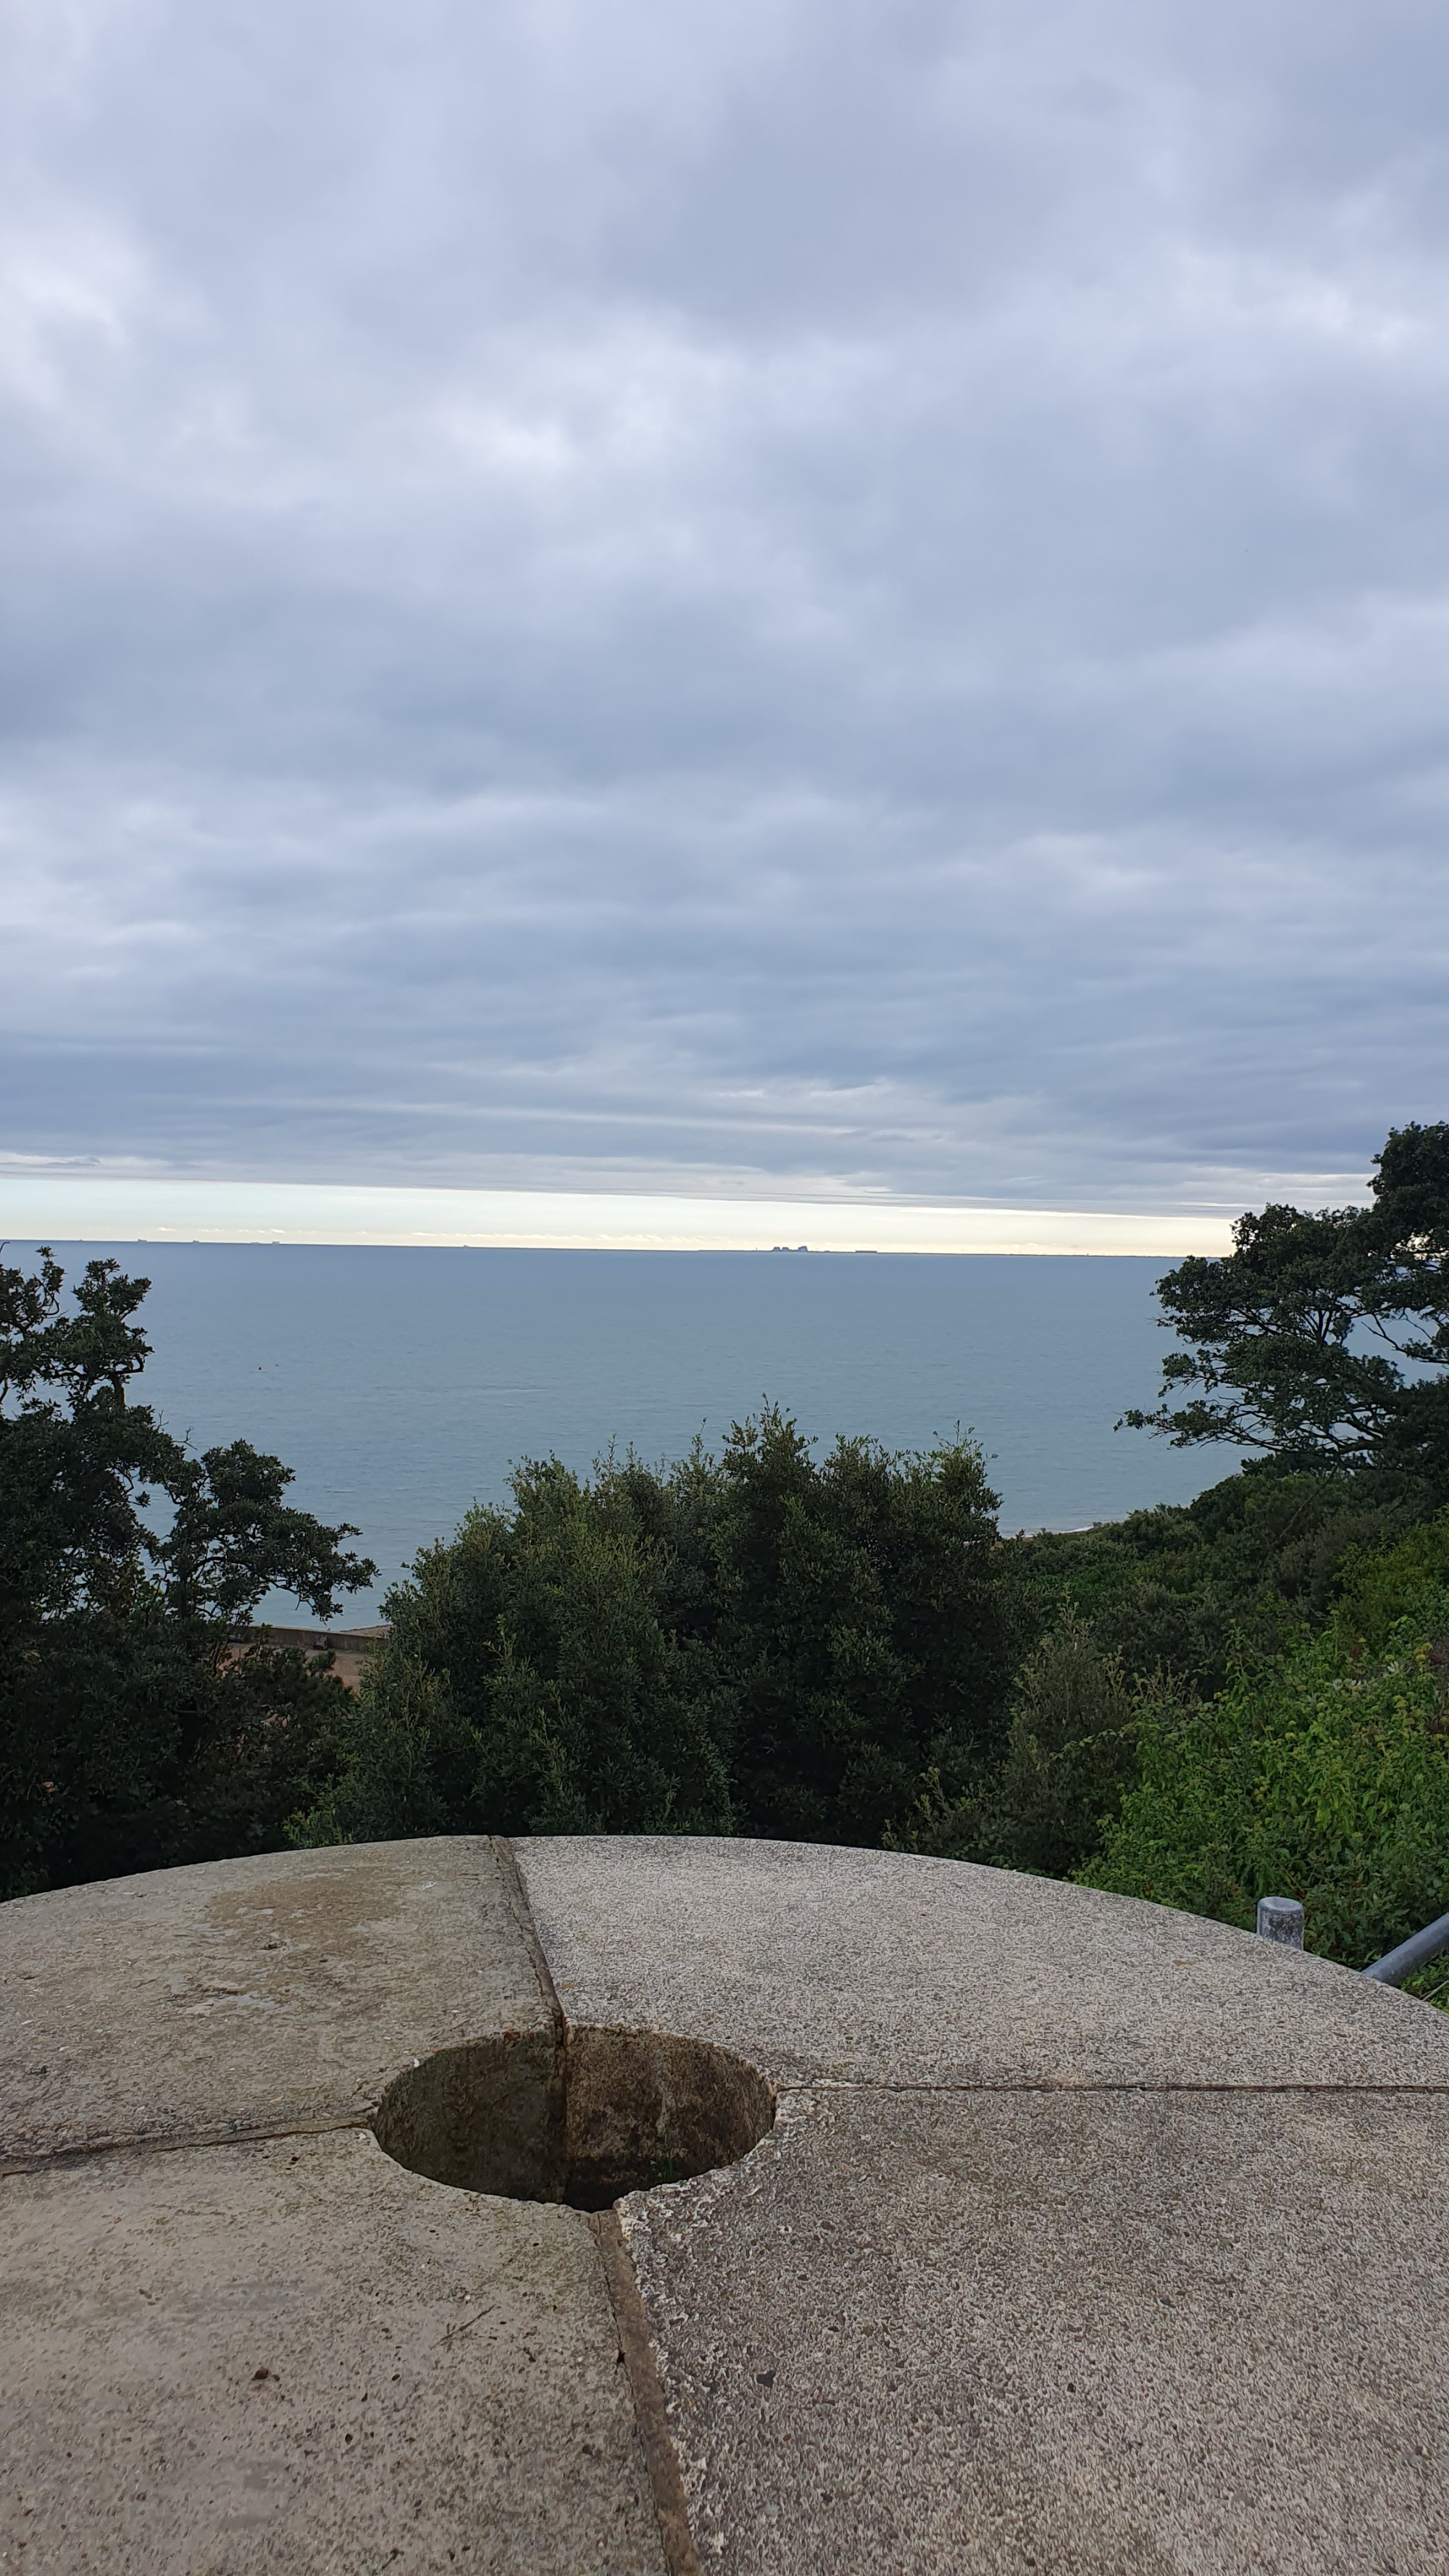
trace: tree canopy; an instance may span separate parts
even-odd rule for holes
[[[1184,1345],[1164,1361],[1163,1401],[1156,1410],[1127,1412],[1126,1424],[1165,1433],[1177,1446],[1218,1441],[1266,1454],[1289,1469],[1388,1470],[1420,1479],[1439,1492],[1449,1481],[1449,1123],[1394,1129],[1376,1159],[1369,1204],[1314,1212],[1277,1204],[1238,1219],[1230,1256],[1187,1259],[1158,1283],[1164,1323]]]
[[[350,1525],[327,1526],[286,1502],[291,1470],[241,1440],[194,1457],[132,1393],[151,1351],[137,1316],[150,1282],[124,1275],[114,1260],[91,1260],[68,1298],[63,1269],[46,1246],[32,1272],[0,1264],[0,1681],[7,1720],[0,1744],[0,1893],[282,1842],[285,1817],[316,1785],[312,1772],[341,1688],[298,1656],[236,1649],[264,1595],[281,1588],[321,1619],[334,1614],[340,1593],[367,1583],[376,1569],[343,1547]]]
[[[784,1413],[771,1406],[731,1431],[717,1457],[697,1448],[667,1468],[608,1458],[586,1482],[554,1460],[526,1464],[514,1477],[512,1506],[475,1508],[454,1540],[423,1552],[411,1578],[387,1597],[392,1637],[370,1672],[351,1726],[346,1774],[307,1822],[315,1835],[365,1839],[412,1831],[737,1831],[803,1839],[873,1842],[916,1795],[925,1764],[957,1781],[994,1735],[1011,1662],[1003,1557],[980,1453],[964,1440],[921,1456],[896,1456],[865,1440],[839,1440],[821,1461]]]

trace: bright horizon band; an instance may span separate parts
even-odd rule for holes
[[[837,1252],[1131,1254],[1178,1260],[1190,1254],[1221,1255],[1230,1249],[1231,1216],[1177,1211],[1113,1213],[992,1206],[913,1205],[899,1202],[757,1198],[248,1182],[142,1176],[12,1174],[0,1178],[0,1234],[12,1241],[277,1241],[286,1243],[657,1250],[769,1250],[779,1245]]]

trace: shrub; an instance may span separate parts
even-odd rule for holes
[[[1106,1818],[1114,1811],[1135,1768],[1140,1694],[1126,1678],[1119,1655],[1103,1651],[1091,1628],[1070,1605],[1024,1661],[1014,1686],[1010,1717],[999,1764],[979,1775],[973,1788],[951,1800],[936,1770],[929,1770],[904,1826],[887,1828],[888,1846],[1012,1867],[1047,1875],[1061,1875],[1097,1849]]]
[[[366,1678],[338,1787],[297,1821],[298,1837],[358,1839],[412,1831],[724,1831],[876,1843],[890,1814],[904,1810],[929,1764],[957,1783],[996,1728],[1011,1657],[993,1497],[976,1449],[962,1441],[925,1456],[894,1456],[865,1441],[839,1441],[820,1463],[786,1416],[768,1406],[710,1457],[700,1446],[667,1469],[608,1458],[583,1482],[554,1460],[527,1465],[514,1476],[512,1509],[475,1509],[454,1539],[426,1551],[387,1602],[393,1635]]]
[[[1261,1893],[1292,1894],[1305,1905],[1309,1947],[1360,1967],[1449,1907],[1449,1589],[1449,1523],[1441,1516],[1384,1556],[1351,1562],[1328,1626],[1317,1636],[1302,1635],[1276,1655],[1247,1660],[1215,1701],[1187,1710],[1148,1706],[1138,1729],[1139,1777],[1106,1832],[1102,1855],[1077,1873],[1084,1882],[1252,1926]]]

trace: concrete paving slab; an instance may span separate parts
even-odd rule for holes
[[[550,2014],[511,1904],[500,1858],[485,1837],[452,1837],[222,1862],[67,1889],[0,1907],[0,2165],[107,2142],[247,2132],[365,2117],[392,2074],[435,2049],[499,2028],[548,2029]]]
[[[0,2564],[32,2576],[440,2576],[508,2570],[510,2576],[663,2576],[659,2532],[604,2275],[586,2220],[571,2210],[460,2193],[402,2171],[364,2131],[310,2138],[96,2156],[0,2182],[6,2281],[0,2395],[5,2431],[0,2489]]]
[[[1029,2576],[1441,2576],[1449,2562],[1449,2408],[1442,2362],[1449,2322],[1449,2104],[1437,2096],[1354,2094],[895,2093],[864,2089],[801,2095],[744,2167],[622,2203],[702,2564],[730,2576]]]
[[[1449,2017],[1332,1965],[1196,1916],[1015,1873],[876,1851],[686,1837],[580,1837],[522,1840],[514,1847],[531,1910],[563,2007],[570,2019],[667,2029],[737,2047],[782,2081],[820,2073],[890,2082],[1110,2084],[1449,2083]]]
[[[9,2341],[0,2392],[19,2480],[3,2564],[90,2576],[364,2576],[393,2565],[770,2576],[1239,2576],[1440,2576],[1449,2559],[1443,2399],[1449,2023],[1421,2004],[1218,1925],[1057,1884],[889,1854],[698,1840],[555,1840],[514,1847],[461,1838],[219,1865],[35,1898],[0,1910],[12,2149],[35,2164],[0,2183],[0,2250]],[[633,2152],[640,2069],[704,2107],[780,2088],[718,2151],[744,2160],[625,2199],[621,2219],[459,2190],[391,2163],[362,2122],[395,2075],[418,2116],[379,2121],[399,2154],[429,2154],[424,2113],[444,2075],[451,2180],[507,2171],[507,2190],[563,2188],[571,2157],[532,2153],[556,2115]],[[535,2070],[539,2117],[506,2146],[515,2060]],[[739,2052],[729,2084],[691,2065],[698,2039]],[[561,2047],[549,1972],[572,2029]]]

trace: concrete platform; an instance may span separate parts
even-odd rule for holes
[[[59,1893],[1,1907],[1,2566],[57,2576],[365,2576],[382,2569],[750,2576],[970,2570],[988,2576],[1442,2575],[1449,2562],[1445,2237],[1449,2216],[1449,2020],[1408,1998],[1224,1927],[1044,1881],[901,1856],[718,1840],[444,1840],[220,1864]]]

